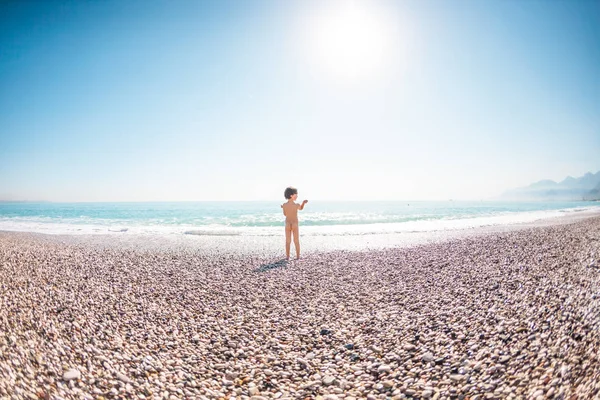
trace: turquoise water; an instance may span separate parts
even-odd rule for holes
[[[124,203],[9,203],[0,203],[0,230],[10,230],[49,233],[132,233],[220,235],[227,234],[278,234],[284,219],[279,202],[198,202]],[[598,203],[586,202],[463,202],[457,201],[435,202],[326,202],[312,201],[300,212],[301,224],[307,233],[324,234],[369,233],[396,231],[419,231],[468,228],[478,226],[525,222],[554,217],[595,208],[600,210]]]

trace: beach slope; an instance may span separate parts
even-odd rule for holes
[[[385,399],[416,398],[455,399],[558,398],[595,398],[600,392],[600,218],[595,217],[573,223],[493,233],[404,248],[361,252],[339,251],[312,253],[300,261],[287,263],[263,256],[195,249],[185,251],[140,249],[85,245],[18,233],[0,233],[0,398],[160,398],[167,399],[266,398]]]

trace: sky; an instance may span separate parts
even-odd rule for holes
[[[404,200],[491,199],[506,190],[544,179],[558,180],[600,170],[600,1],[532,0],[272,1],[113,1],[0,1],[0,200],[101,201],[281,200],[286,186],[297,186],[301,198],[328,200]]]

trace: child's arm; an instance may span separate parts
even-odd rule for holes
[[[308,203],[308,200],[304,200],[300,206],[299,205],[299,210],[303,210],[306,203]]]
[[[286,216],[286,214],[285,209],[283,204],[282,203],[281,207],[283,211],[283,215]]]

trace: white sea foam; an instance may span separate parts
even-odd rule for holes
[[[54,234],[87,235],[100,234],[123,235],[176,235],[209,236],[281,236],[283,221],[280,226],[229,226],[221,224],[204,225],[163,223],[159,220],[127,222],[121,220],[97,219],[86,217],[74,219],[65,219],[42,217],[0,217],[0,230]],[[343,215],[347,223],[327,225],[303,225],[301,220],[301,235],[314,236],[332,236],[365,235],[417,232],[428,232],[462,230],[480,227],[529,223],[542,220],[549,220],[567,215],[593,213],[600,211],[600,206],[594,206],[552,210],[493,213],[470,217],[462,217],[427,218],[423,215],[417,216],[413,215],[406,222],[370,223],[355,223],[359,221],[369,222],[369,218],[358,217],[355,221],[351,215]],[[321,213],[317,217],[323,220],[332,219],[332,215]],[[272,216],[258,216],[254,219],[272,220]],[[249,220],[253,217],[247,214],[241,220]],[[333,218],[343,218],[340,214]]]

